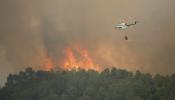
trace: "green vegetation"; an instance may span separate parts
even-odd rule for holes
[[[26,68],[25,72],[21,72],[16,75],[10,75],[8,76],[6,85],[0,89],[0,100],[175,100],[175,74],[168,76],[155,75],[154,77],[149,74],[145,74],[138,71],[134,73],[119,69],[114,68],[110,69],[106,69],[100,73],[93,70],[86,71],[82,69],[69,71],[35,71],[30,68]]]

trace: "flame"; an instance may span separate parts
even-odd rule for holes
[[[45,61],[44,66],[45,70],[49,71],[49,70],[53,69],[53,63],[51,59],[52,58],[47,57],[46,59],[45,57]]]
[[[87,70],[92,69],[98,71],[100,71],[101,70],[99,65],[95,64],[93,60],[91,58],[88,51],[85,49],[79,48],[81,47],[76,47],[72,48],[68,47],[67,49],[66,47],[65,54],[66,52],[66,57],[64,61],[63,67],[65,67],[62,69],[67,69],[69,70],[74,69],[78,70],[79,68]]]

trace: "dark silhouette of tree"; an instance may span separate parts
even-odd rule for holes
[[[143,73],[137,70],[135,73],[120,69],[114,68],[109,69],[109,67],[101,72],[99,72],[92,70],[86,70],[82,69],[67,71],[61,70],[53,71],[55,70],[49,71],[41,71],[43,70],[35,71],[29,67],[23,72],[22,71],[17,74],[10,74],[7,78],[7,82],[5,86],[0,88],[0,100],[175,100],[175,74],[170,75],[166,76],[157,75],[153,76],[147,73]]]

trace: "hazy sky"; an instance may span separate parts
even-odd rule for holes
[[[8,74],[17,72],[29,66],[32,66],[36,69],[42,69],[45,58],[50,57],[57,66],[65,56],[65,48],[70,47],[73,45],[77,44],[82,46],[88,50],[94,62],[98,64],[104,68],[110,66],[115,66],[119,68],[125,68],[129,70],[134,70],[138,69],[146,72],[166,74],[174,73],[175,71],[175,24],[175,0],[1,0],[0,3],[0,65],[0,80],[2,83]],[[137,25],[123,31],[116,30],[112,27],[120,21],[121,16],[132,16],[140,22]],[[124,41],[123,37],[126,35],[129,37],[129,41]]]

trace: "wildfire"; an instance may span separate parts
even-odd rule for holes
[[[49,71],[50,70],[53,68],[53,63],[51,59],[51,57],[50,59],[49,57],[45,59],[45,63],[44,64],[45,70]]]
[[[64,59],[64,63],[63,65],[64,69],[68,69],[69,70],[74,69],[78,70],[80,68],[87,70],[92,69],[98,71],[100,71],[101,70],[99,66],[96,64],[94,62],[91,58],[88,51],[85,49],[83,49],[79,47],[69,48],[71,47],[67,48],[65,52],[66,56],[65,61]]]

